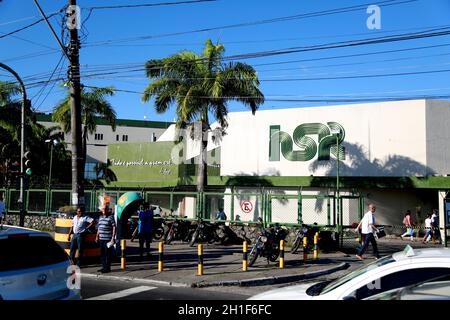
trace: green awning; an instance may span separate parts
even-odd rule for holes
[[[118,219],[120,219],[122,214],[128,206],[133,204],[137,205],[138,204],[144,200],[141,195],[140,193],[134,192],[126,192],[126,193],[122,195],[119,199],[117,203],[117,215]]]

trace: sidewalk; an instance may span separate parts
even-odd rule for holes
[[[145,258],[139,262],[138,243],[127,241],[127,262],[125,271],[120,269],[120,260],[112,264],[112,273],[104,274],[97,272],[101,264],[89,265],[82,268],[82,276],[128,281],[136,280],[145,281],[155,284],[188,287],[237,286],[260,286],[295,282],[335,273],[340,274],[349,272],[364,263],[373,262],[371,245],[366,253],[364,262],[358,261],[355,257],[356,243],[346,248],[344,252],[319,253],[319,260],[313,260],[313,255],[309,253],[307,264],[303,263],[303,255],[302,251],[296,254],[285,252],[285,268],[280,270],[278,261],[267,264],[267,259],[259,257],[254,266],[248,268],[246,272],[242,272],[242,246],[203,245],[204,276],[197,276],[197,246],[190,247],[185,243],[176,242],[173,244],[164,246],[164,272],[158,272],[158,261],[157,242],[152,243],[152,252],[151,259]],[[404,241],[396,239],[382,239],[377,242],[382,256],[403,250],[407,243],[414,248],[439,247],[439,245],[428,244],[424,245],[420,241],[416,242]]]
[[[120,269],[120,262],[113,263],[111,273],[103,274],[97,272],[101,265],[89,265],[82,268],[82,276],[93,277],[128,281],[138,279],[163,285],[192,287],[227,286],[253,286],[293,282],[320,276],[349,268],[349,255],[339,252],[324,254],[320,254],[318,260],[312,260],[312,253],[308,257],[308,262],[304,265],[302,252],[295,254],[285,253],[285,268],[280,270],[278,261],[267,264],[267,259],[259,257],[253,266],[248,268],[246,272],[242,272],[242,246],[203,245],[204,275],[198,277],[197,272],[198,257],[197,252],[197,246],[191,247],[184,243],[175,243],[164,247],[164,272],[158,272],[158,260],[157,243],[152,243],[152,254],[151,259],[145,258],[139,262],[138,243],[127,241],[127,263],[125,271]]]

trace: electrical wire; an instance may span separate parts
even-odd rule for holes
[[[411,3],[419,1],[420,0],[406,0],[402,1],[392,0],[363,4],[352,6],[332,9],[309,13],[304,13],[288,16],[279,17],[270,19],[260,20],[220,26],[171,33],[167,33],[155,35],[150,35],[118,39],[112,39],[85,44],[85,47],[90,46],[102,46],[106,44],[115,43],[131,42],[135,41],[159,38],[206,32],[217,30],[245,27],[264,24],[268,24],[289,21],[314,17],[318,17],[363,10],[367,9],[368,6],[373,5],[377,5],[381,7]]]
[[[32,27],[46,20],[43,18],[42,18],[38,20],[21,28],[15,30],[5,34],[1,35],[0,34],[0,39],[10,36],[14,34],[22,31]],[[49,18],[50,18],[58,14],[64,10],[65,9],[60,9],[60,10],[51,14],[46,17]]]

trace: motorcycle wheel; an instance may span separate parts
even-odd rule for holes
[[[167,244],[170,244],[172,241],[174,237],[174,233],[173,232],[169,232],[165,240],[166,245]]]
[[[129,241],[133,242],[136,238],[138,235],[138,228],[135,228],[135,229],[132,234],[131,240]]]
[[[254,249],[256,248],[254,246],[249,254],[248,259],[248,266],[253,266],[255,262],[258,257],[259,253],[258,250]]]
[[[193,234],[189,243],[189,246],[192,247],[193,247],[198,237],[199,232],[198,231],[197,229]]]
[[[163,236],[164,234],[164,230],[162,228],[158,228],[154,231],[153,235],[153,239],[158,240],[160,240]]]
[[[269,257],[269,260],[272,262],[278,261],[277,260],[280,254],[280,252],[279,248],[274,248],[271,253]]]
[[[296,253],[298,250],[302,241],[302,238],[297,236],[291,248],[291,253]]]

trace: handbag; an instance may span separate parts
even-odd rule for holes
[[[385,237],[386,235],[384,228],[385,227],[378,227],[378,230],[376,234],[378,239]]]

